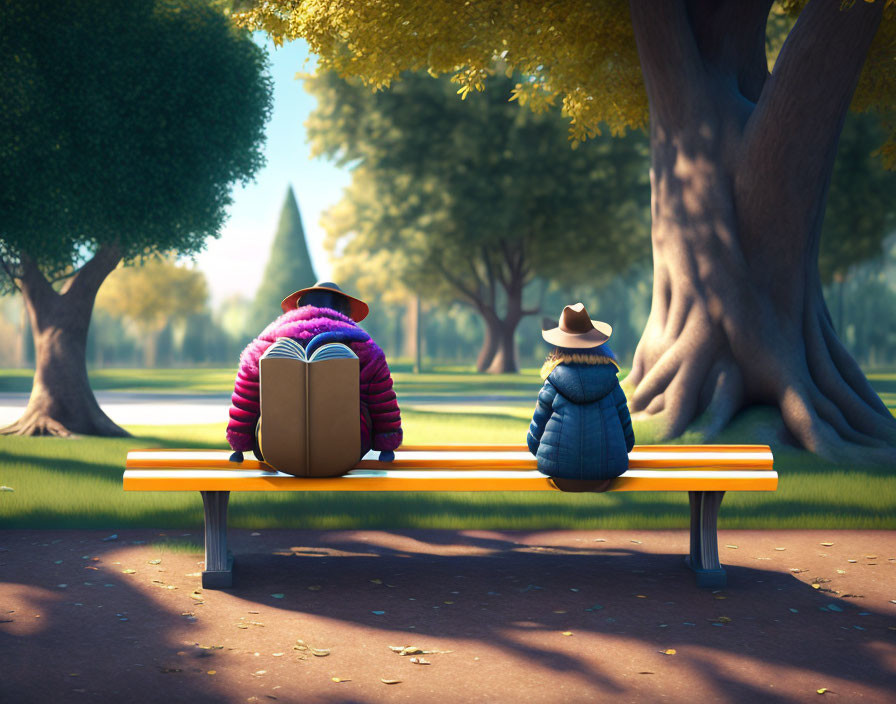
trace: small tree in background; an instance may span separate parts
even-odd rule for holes
[[[189,316],[200,312],[205,308],[208,296],[207,282],[203,273],[195,269],[176,264],[174,256],[152,258],[140,266],[120,267],[109,276],[99,292],[96,302],[97,309],[129,321],[136,329],[144,350],[144,365],[149,368],[156,367],[158,339],[161,332],[171,320],[184,320]]]
[[[254,325],[265,325],[281,314],[280,302],[287,296],[298,289],[313,285],[317,281],[310,257],[298,205],[292,187],[288,187],[267,265],[253,303],[251,320]]]
[[[31,397],[23,417],[2,433],[125,435],[101,410],[89,385],[85,360],[87,332],[97,291],[120,261],[172,250],[190,254],[200,251],[206,238],[220,234],[233,183],[248,182],[263,162],[264,125],[271,109],[271,89],[264,52],[209,3],[195,0],[109,2],[105,0],[9,0],[0,6],[0,264],[3,287],[20,290],[27,306],[36,350],[36,366]]]

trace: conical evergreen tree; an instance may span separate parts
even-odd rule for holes
[[[257,291],[253,305],[252,323],[256,325],[265,325],[281,313],[280,302],[289,294],[300,288],[313,285],[317,280],[309,254],[297,202],[291,185],[287,191],[270,255],[262,281]]]

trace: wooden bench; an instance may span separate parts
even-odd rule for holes
[[[254,459],[237,463],[228,462],[230,451],[168,450],[136,450],[128,453],[122,488],[127,491],[201,491],[205,516],[205,569],[202,574],[203,588],[226,588],[232,586],[233,557],[227,549],[226,514],[230,491],[558,491],[548,478],[537,471],[535,459],[524,446],[498,445],[490,446],[407,446],[399,448],[392,463],[380,463],[375,452],[368,453],[348,475],[332,478],[300,478],[281,473]],[[717,517],[725,491],[775,491],[778,485],[770,447],[753,445],[657,446],[635,446],[629,457],[629,470],[615,480],[609,491],[688,491],[690,502],[690,551],[685,563],[695,572],[699,587],[718,587],[726,585],[726,574],[719,561],[717,538]]]

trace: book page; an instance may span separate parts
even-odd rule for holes
[[[262,359],[275,357],[276,358],[285,358],[302,360],[306,359],[305,351],[301,344],[291,338],[285,337],[279,337],[262,355]]]
[[[357,355],[347,346],[341,343],[328,343],[323,345],[314,351],[308,360],[310,362],[320,361],[328,359],[339,358],[353,358],[357,359]]]

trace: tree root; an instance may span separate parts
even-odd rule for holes
[[[639,369],[639,379],[625,379],[634,420],[649,420],[659,426],[659,441],[677,437],[690,428],[706,440],[716,437],[744,406],[753,402],[775,404],[780,408],[782,424],[792,440],[825,459],[845,464],[896,464],[896,422],[841,345],[824,315],[823,302],[807,301],[802,329],[791,332],[783,330],[767,344],[734,351],[721,327],[711,325],[704,310],[695,310],[672,345],[667,343],[666,329],[642,338],[633,367]],[[699,309],[701,303],[690,302]]]
[[[4,428],[0,429],[0,435],[44,436],[65,437],[70,437],[72,434],[70,430],[60,423],[49,417],[36,414],[26,414],[16,422]]]
[[[116,424],[103,413],[104,423],[80,424],[78,428],[73,429],[43,413],[31,412],[27,412],[17,421],[5,427],[0,429],[0,435],[39,436],[46,436],[67,438],[78,435],[85,435],[109,437],[131,437],[131,434]]]

